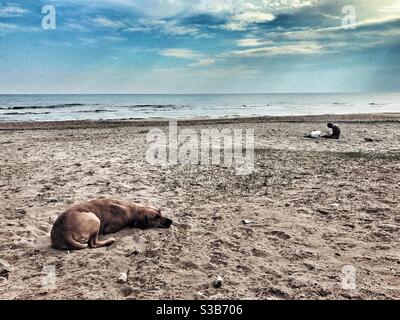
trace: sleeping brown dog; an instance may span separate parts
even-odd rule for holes
[[[168,228],[172,225],[172,220],[162,216],[160,210],[152,207],[147,207],[123,201],[104,199],[100,199],[74,205],[58,217],[53,226],[51,233],[52,248],[66,250],[78,250],[88,248],[97,248],[112,244],[116,239],[110,238],[104,241],[98,239],[98,234],[105,234],[114,233],[119,231],[126,227],[135,227],[143,229],[148,228]]]

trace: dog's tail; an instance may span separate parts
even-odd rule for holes
[[[85,244],[79,242],[72,238],[72,236],[68,236],[66,239],[66,243],[68,244],[68,249],[73,250],[81,250],[87,248],[88,248],[89,245],[87,243]]]

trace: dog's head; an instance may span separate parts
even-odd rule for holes
[[[136,216],[135,223],[136,226],[142,229],[155,228],[169,228],[173,222],[170,218],[163,217],[160,210],[152,207],[139,207],[136,212]]]

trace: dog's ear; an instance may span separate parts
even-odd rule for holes
[[[148,218],[146,214],[143,214],[135,219],[133,223],[133,227],[135,227],[141,229],[145,229],[147,227],[148,223]]]
[[[126,215],[128,212],[127,208],[123,206],[116,204],[111,204],[110,207],[110,213],[114,215]]]
[[[141,229],[145,229],[147,227],[148,223],[148,216],[145,214],[144,216],[143,223],[140,227]]]

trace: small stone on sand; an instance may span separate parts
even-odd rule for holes
[[[222,286],[223,282],[223,278],[220,276],[219,276],[214,280],[213,285],[216,288],[220,288]]]
[[[118,280],[118,283],[126,283],[128,279],[128,277],[127,273],[123,272],[124,273],[120,273]]]

